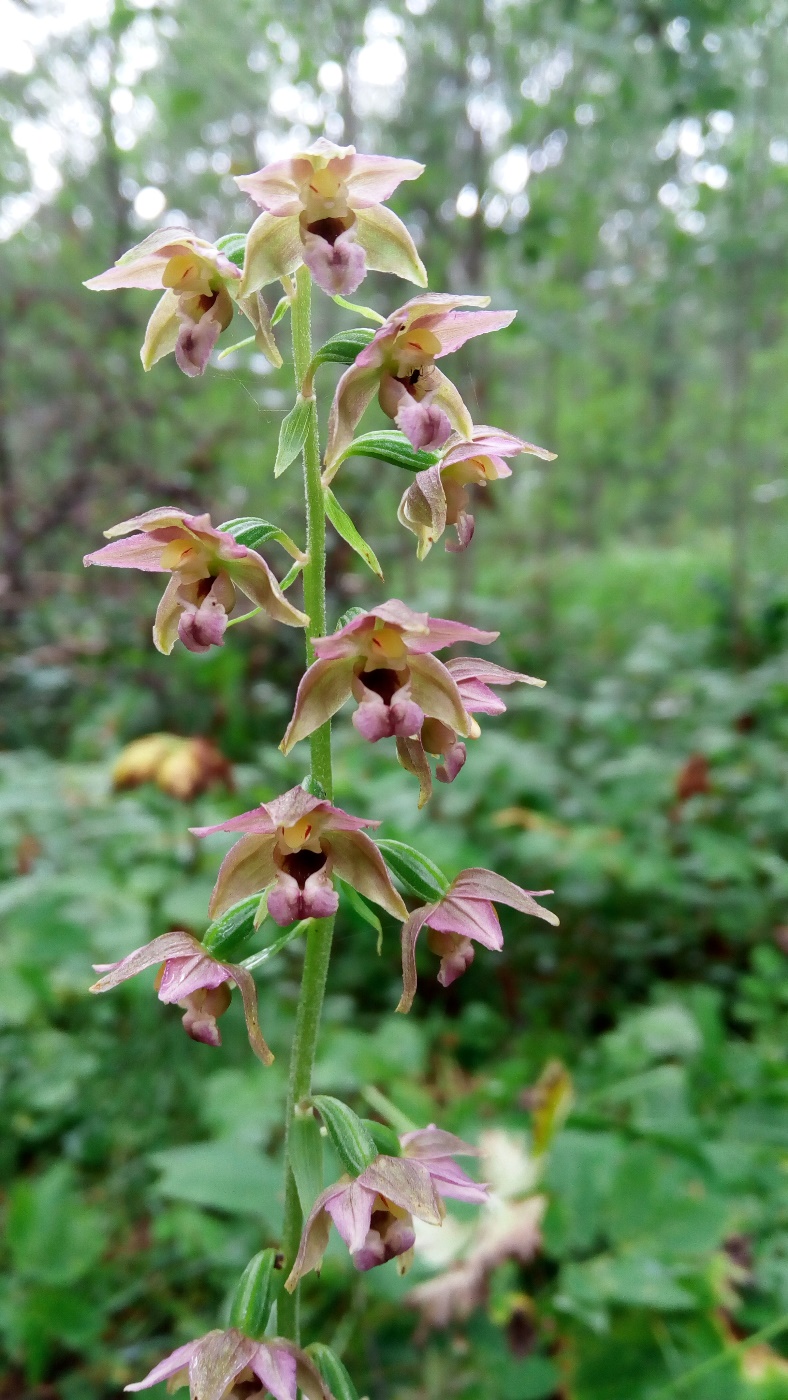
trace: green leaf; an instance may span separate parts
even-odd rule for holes
[[[378,325],[384,325],[386,318],[372,308],[364,305],[351,302],[338,294],[336,294],[331,297],[335,303],[345,309],[361,315],[373,321]]]
[[[283,296],[277,304],[271,316],[271,327],[277,325],[284,317],[290,309],[290,300],[287,296]]]
[[[333,336],[315,353],[310,366],[310,376],[319,365],[330,362],[343,364],[349,366],[354,362],[359,352],[368,345],[376,332],[368,327],[357,327],[345,330]]]
[[[391,1127],[374,1120],[363,1119],[362,1122],[369,1132],[379,1152],[390,1157],[397,1157],[402,1155],[402,1149],[397,1134]]]
[[[230,1326],[239,1330],[247,1336],[257,1339],[263,1339],[272,1306],[284,1282],[284,1277],[281,1267],[283,1256],[271,1247],[254,1256],[246,1267],[237,1286],[232,1299],[229,1318]]]
[[[334,1147],[345,1169],[356,1177],[379,1156],[373,1137],[360,1118],[346,1105],[334,1097],[323,1095],[314,1095],[310,1101],[319,1112]]]
[[[294,925],[273,942],[258,952],[243,960],[241,965],[250,971],[262,965],[295,939],[305,934],[312,923],[312,919],[306,919]]]
[[[217,528],[231,534],[236,542],[256,551],[264,544],[272,539],[281,544],[292,557],[302,564],[305,557],[285,531],[265,519],[257,517],[241,517],[224,523]]]
[[[293,408],[286,416],[282,422],[280,429],[277,453],[275,461],[274,472],[275,477],[279,477],[300,453],[306,440],[314,407],[314,400],[310,398],[306,399],[299,395]]]
[[[221,237],[217,240],[216,247],[237,267],[242,268],[244,263],[247,234],[239,233],[231,233]]]
[[[288,1155],[295,1179],[302,1211],[306,1218],[323,1186],[323,1159],[320,1127],[311,1107],[304,1110],[297,1106],[290,1130],[288,1141]]]
[[[334,1400],[359,1400],[358,1393],[343,1363],[332,1349],[323,1343],[312,1343],[306,1349],[306,1353],[313,1362]]]
[[[339,619],[334,630],[339,631],[351,621],[357,617],[365,614],[367,610],[361,607],[355,606],[348,609]]]
[[[356,438],[343,453],[340,461],[352,456],[362,456],[384,461],[414,473],[425,470],[440,461],[441,453],[414,449],[403,433],[395,429],[369,432]]]
[[[382,580],[384,576],[379,561],[371,548],[363,538],[328,486],[323,486],[326,515],[337,532],[363,560],[371,570]]]
[[[259,893],[244,899],[227,911],[218,919],[211,923],[203,939],[203,945],[212,955],[223,960],[237,953],[256,931],[255,916],[260,899]]]
[[[408,891],[420,898],[430,902],[442,899],[448,890],[451,883],[437,865],[414,848],[400,841],[388,839],[380,839],[377,844],[389,868]]]
[[[380,952],[382,940],[382,924],[377,914],[357,891],[345,881],[340,879],[339,883],[343,894],[357,915],[367,924],[375,930],[378,938],[378,952]]]
[[[149,1159],[162,1174],[157,1189],[161,1195],[233,1214],[263,1218],[273,1233],[278,1228],[280,1172],[277,1162],[246,1145],[240,1150],[238,1142],[229,1140],[198,1143],[152,1153]]]

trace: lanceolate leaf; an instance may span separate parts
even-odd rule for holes
[[[449,887],[450,882],[436,864],[414,848],[400,841],[388,839],[380,839],[377,844],[387,865],[400,882],[409,892],[430,903],[442,899]]]
[[[376,931],[377,937],[377,952],[381,953],[382,941],[382,924],[377,914],[357,891],[346,882],[338,879],[343,895],[359,917]]]
[[[403,1154],[398,1136],[392,1128],[375,1120],[363,1119],[362,1121],[373,1139],[380,1153],[388,1156],[397,1157]]]
[[[306,1348],[306,1352],[313,1362],[334,1400],[358,1400],[358,1393],[343,1363],[332,1349],[323,1343],[312,1343]]]
[[[254,1256],[246,1268],[233,1295],[230,1312],[230,1326],[238,1329],[247,1336],[257,1339],[263,1339],[272,1305],[284,1282],[284,1275],[281,1269],[281,1256],[271,1247]]]
[[[306,1218],[323,1187],[322,1142],[319,1124],[312,1109],[301,1110],[298,1106],[289,1131],[288,1146],[288,1155],[295,1179],[302,1211]]]
[[[203,946],[215,957],[224,960],[235,956],[256,931],[254,919],[259,902],[259,895],[255,894],[238,903],[210,925],[203,939]]]
[[[379,561],[371,548],[360,534],[353,522],[341,506],[328,486],[324,486],[325,511],[327,517],[337,532],[362,559],[379,578],[384,579]]]
[[[237,267],[242,268],[244,263],[246,243],[246,234],[240,233],[231,233],[221,237],[217,240],[216,247]]]
[[[313,373],[319,365],[330,362],[351,365],[358,354],[373,338],[375,331],[369,327],[349,328],[333,336],[315,353],[310,369]]]
[[[340,462],[351,456],[362,456],[384,461],[414,473],[425,470],[434,465],[440,460],[440,453],[414,449],[403,433],[396,429],[370,432],[355,438],[332,469],[332,474]]]
[[[313,1095],[311,1101],[319,1113],[334,1147],[346,1170],[354,1175],[358,1175],[375,1160],[379,1153],[370,1133],[360,1118],[346,1105],[334,1097],[322,1095]]]
[[[296,938],[306,933],[312,921],[311,919],[306,919],[294,925],[283,933],[280,937],[263,949],[243,961],[242,966],[250,971],[263,964]],[[259,905],[259,896],[255,897]]]
[[[311,416],[315,412],[314,400],[310,398],[304,399],[299,395],[293,408],[284,419],[280,428],[278,446],[274,469],[274,476],[279,477],[300,453],[306,439],[310,424]]]
[[[257,550],[269,540],[276,540],[294,558],[301,564],[306,557],[290,537],[279,527],[268,521],[258,517],[241,517],[224,523],[218,528],[233,535],[237,542],[249,548]]]

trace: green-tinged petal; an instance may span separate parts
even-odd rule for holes
[[[265,610],[274,620],[289,626],[304,627],[308,622],[308,616],[293,606],[284,596],[275,577],[263,559],[253,551],[249,551],[246,558],[224,566],[234,582],[251,601]]]
[[[437,658],[430,654],[409,657],[411,677],[411,696],[427,716],[439,720],[464,737],[476,737],[479,731],[476,722],[465,710],[459,690],[449,671]]]
[[[250,972],[242,967],[233,965],[232,975],[241,995],[249,1040],[253,1053],[266,1065],[270,1065],[275,1058],[262,1035],[259,1024],[256,985]]]
[[[178,596],[182,581],[178,574],[173,574],[168,583],[157,609],[153,630],[153,638],[156,649],[164,655],[169,655],[172,651],[178,636],[178,625],[182,609]]]
[[[293,715],[280,747],[283,753],[287,754],[295,744],[310,734],[332,716],[351,697],[353,671],[356,661],[355,655],[345,658],[318,660],[310,666],[299,684]]]
[[[239,300],[239,307],[255,328],[255,345],[274,368],[281,368],[283,361],[274,337],[270,314],[263,298],[258,291]]]
[[[273,856],[276,840],[275,834],[268,836],[249,833],[233,846],[221,864],[209,906],[209,916],[214,919],[245,897],[262,891],[276,878],[277,870]]]
[[[421,739],[417,737],[403,738],[398,737],[396,741],[397,756],[401,766],[407,771],[416,776],[419,782],[419,794],[418,809],[422,809],[430,799],[433,790],[432,773]]]
[[[301,1278],[312,1270],[319,1269],[329,1241],[331,1221],[324,1203],[336,1193],[337,1187],[330,1187],[318,1197],[305,1224],[297,1255],[291,1272],[285,1284],[287,1292],[293,1292]]]
[[[300,236],[298,215],[277,216],[264,212],[257,219],[250,230],[247,240],[243,279],[238,290],[239,300],[248,297],[261,288],[293,272],[303,262],[303,249]]]
[[[427,1223],[440,1225],[445,1217],[445,1208],[429,1172],[423,1164],[413,1159],[379,1156],[363,1173],[360,1180],[364,1186],[375,1190],[384,1197]]]
[[[439,539],[446,528],[447,502],[441,474],[441,464],[418,473],[414,482],[404,493],[398,509],[398,520],[418,538],[417,556],[420,561],[424,559],[435,541]]]
[[[332,832],[327,839],[333,859],[333,867],[337,875],[362,895],[376,903],[399,920],[407,919],[407,910],[400,896],[392,885],[385,862],[376,846],[364,833],[358,831]]]
[[[411,913],[403,925],[401,933],[403,985],[403,992],[396,1009],[399,1013],[406,1013],[410,1011],[418,985],[415,951],[417,938],[427,920],[437,907],[436,902],[422,906]]]
[[[381,371],[380,366],[361,367],[354,364],[344,373],[339,382],[329,415],[328,434],[325,456],[325,466],[329,469],[351,443],[356,426],[373,398],[379,386]]]
[[[453,427],[463,438],[471,439],[473,434],[473,424],[471,416],[457,388],[436,366],[432,371],[431,386],[435,386],[431,393],[430,402],[443,409]]]
[[[143,368],[147,371],[160,359],[174,351],[180,328],[180,323],[177,315],[178,297],[173,291],[167,290],[157,303],[147,325],[144,341],[140,353]]]
[[[356,241],[365,251],[368,270],[392,274],[415,283],[423,288],[427,286],[427,272],[420,258],[411,235],[402,221],[389,209],[382,204],[356,211]]]

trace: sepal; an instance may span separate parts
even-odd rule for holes
[[[293,408],[283,420],[280,429],[277,451],[274,468],[274,476],[279,477],[295,459],[303,448],[309,429],[312,415],[315,410],[314,399],[299,395]]]
[[[263,1340],[272,1307],[283,1287],[284,1279],[282,1268],[283,1256],[273,1249],[269,1248],[254,1256],[245,1269],[234,1292],[230,1309],[230,1327],[235,1328],[246,1336],[258,1340]]]
[[[343,1363],[332,1349],[323,1343],[312,1343],[306,1349],[306,1354],[309,1356],[334,1400],[359,1400],[358,1393]]]
[[[430,903],[443,899],[449,888],[450,882],[437,865],[414,848],[400,841],[383,838],[376,842],[388,867],[409,892]]]
[[[379,1154],[369,1130],[358,1116],[345,1104],[332,1096],[313,1095],[310,1102],[318,1111],[332,1143],[345,1169],[354,1176],[358,1176],[375,1161]]]
[[[383,580],[384,576],[379,562],[373,550],[363,538],[350,517],[342,507],[328,486],[323,486],[326,516],[338,534],[359,556],[373,573]]]

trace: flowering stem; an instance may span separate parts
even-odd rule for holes
[[[331,949],[334,918],[314,920],[308,932],[290,1066],[287,1118],[288,1141],[295,1105],[309,1093]],[[308,561],[304,569],[304,607],[310,618],[306,633],[307,665],[316,659],[311,639],[326,633],[325,550],[325,517],[316,404],[313,396],[308,430],[303,450]],[[295,274],[295,292],[291,302],[293,353],[296,387],[300,391],[311,362],[311,275],[304,265]],[[298,1248],[302,1224],[302,1212],[287,1147],[286,1151],[283,1244],[286,1271],[290,1270]],[[331,729],[328,721],[311,735],[311,780],[319,783],[330,801],[332,795]],[[279,1334],[298,1342],[298,1289],[293,1296],[282,1293],[278,1307],[277,1325]]]

